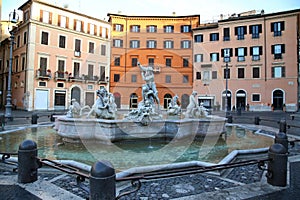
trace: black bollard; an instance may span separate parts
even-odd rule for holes
[[[0,116],[1,130],[4,131],[5,127],[4,129],[5,125],[5,116],[6,115],[2,114]]]
[[[260,121],[260,118],[259,117],[255,117],[254,119],[254,123],[255,125],[259,125]]]
[[[34,141],[30,140],[25,140],[19,145],[18,156],[18,182],[21,183],[31,183],[37,180],[37,175],[38,163],[36,158],[37,156],[37,145]]]
[[[51,122],[55,122],[54,114],[55,115],[57,114],[53,113],[50,115],[50,120]]]
[[[90,200],[100,200],[105,199],[109,200],[111,199],[115,199],[116,195],[115,170],[112,165],[109,161],[98,161],[92,166],[89,181],[90,179]]]
[[[229,123],[233,123],[233,119],[232,115],[228,115],[227,118],[227,122]]]
[[[242,112],[242,111],[241,107],[238,107],[237,110],[237,115],[240,116],[241,116]]]
[[[279,132],[281,132],[286,133],[287,131],[287,125],[286,120],[280,120],[279,125]]]
[[[277,143],[282,144],[288,151],[288,139],[287,135],[283,132],[280,132],[276,134],[275,137],[274,142]]]
[[[271,159],[268,163],[268,168],[266,176],[267,176],[267,182],[272,185],[274,186],[278,186],[285,187],[287,183],[287,158],[288,160],[287,153],[287,149],[281,144],[276,143],[272,145],[269,149],[268,154],[269,159]]]
[[[37,121],[39,117],[38,116],[35,112],[33,115],[32,113],[32,118],[31,123],[33,124],[37,124]]]

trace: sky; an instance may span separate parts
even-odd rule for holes
[[[218,20],[221,13],[226,16],[237,13],[253,10],[261,11],[263,9],[266,13],[270,13],[296,9],[300,9],[300,0],[184,0],[110,0],[106,1],[100,0],[42,0],[58,6],[68,5],[68,9],[100,19],[108,20],[107,13],[130,15],[169,16],[174,12],[175,12],[177,16],[186,15],[193,15],[195,14],[200,15],[200,19],[202,23]],[[15,9],[17,9],[28,0],[2,0],[2,20],[8,20],[9,13]]]

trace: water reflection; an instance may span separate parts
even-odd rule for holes
[[[273,139],[268,137],[257,135],[251,131],[236,127],[227,127],[227,137],[222,136],[217,138],[213,137],[207,137],[202,140],[198,139],[192,142],[182,140],[174,142],[157,140],[121,142],[111,146],[102,144],[92,141],[82,144],[77,144],[63,143],[52,128],[45,127],[28,129],[7,134],[0,134],[0,152],[17,152],[20,143],[26,139],[34,140],[37,143],[39,156],[43,158],[53,159],[76,160],[91,165],[97,160],[110,160],[117,169],[125,169],[138,166],[161,164],[165,164],[171,162],[179,162],[195,160],[217,163],[232,151],[239,149],[250,149],[268,147],[273,143]],[[170,147],[166,148],[167,144]]]

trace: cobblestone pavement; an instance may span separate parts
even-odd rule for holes
[[[122,200],[128,200],[137,199],[145,200],[168,199],[182,198],[183,199],[196,199],[195,196],[202,193],[219,192],[227,188],[232,188],[237,191],[242,190],[243,186],[254,184],[260,184],[264,178],[265,180],[264,171],[259,169],[255,164],[230,169],[222,172],[221,176],[214,173],[209,173],[196,174],[152,180],[142,181],[140,190],[120,198]],[[83,199],[89,198],[86,189],[90,186],[87,179],[82,184],[83,189],[78,186],[75,176],[55,171],[50,172],[39,171],[39,179],[50,183]],[[300,125],[300,117],[296,116],[292,121],[291,113],[277,112],[266,112],[262,113],[252,112],[243,112],[241,116],[237,115],[236,113],[232,113],[234,123],[251,123],[256,115],[269,120],[262,120],[260,124],[274,127],[278,127],[278,121],[285,118],[289,124]],[[40,199],[39,197],[28,192],[23,188],[17,185],[6,185],[0,184],[0,199],[20,199],[24,200],[29,199]],[[264,199],[286,199],[292,197],[285,189],[284,192],[274,192],[270,194],[260,195],[249,199],[255,200]],[[0,165],[0,175],[7,177],[16,176],[16,172],[13,172],[11,168],[6,168]],[[296,155],[300,155],[300,144],[296,142],[295,146],[289,146],[290,156]],[[117,190],[121,193],[132,190],[132,186],[129,184],[117,185]],[[300,136],[300,132],[298,127],[292,127],[288,129],[288,133],[296,136]],[[46,113],[38,119],[38,123],[49,123],[49,113]],[[19,119],[12,122],[7,122],[7,128],[22,125]],[[28,126],[30,123],[30,118],[31,112],[26,122]],[[274,132],[263,131],[266,134],[274,135]],[[241,157],[235,161],[247,160],[247,158]],[[266,158],[267,154],[262,154],[260,158]],[[25,115],[19,111],[18,116]],[[240,199],[228,197],[225,199]],[[211,199],[218,199],[217,197]]]

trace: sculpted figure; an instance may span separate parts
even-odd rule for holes
[[[189,101],[190,100],[188,107],[187,105],[187,110],[185,114],[185,117],[188,118],[193,118],[206,117],[208,114],[207,110],[203,105],[203,103],[199,104],[201,105],[199,107],[198,105],[195,98],[197,96],[197,92],[196,91],[192,91],[194,92],[190,95]]]
[[[176,95],[175,95],[170,103],[169,102],[167,114],[172,115],[177,115],[181,112],[181,108],[179,104],[180,104],[178,99],[180,98]]]
[[[69,108],[69,111],[68,111],[66,116],[70,118],[80,117],[81,108],[80,104],[75,100],[77,99],[72,99],[71,102],[71,104]]]

